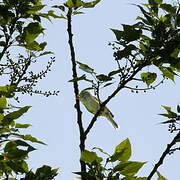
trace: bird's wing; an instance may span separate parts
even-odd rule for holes
[[[99,101],[97,97],[92,95],[96,100],[99,104],[99,102],[102,103],[100,100]],[[112,117],[114,118],[114,116],[110,110],[106,107]]]
[[[92,111],[91,110],[85,103],[84,105],[89,112],[93,114],[95,113]]]

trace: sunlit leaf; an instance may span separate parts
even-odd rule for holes
[[[83,2],[83,4],[82,4],[84,8],[92,8],[96,6],[94,5],[96,5],[101,1],[99,0],[94,0],[96,1],[87,2]]]
[[[115,151],[113,155],[112,154],[111,159],[110,161],[114,162],[118,160],[121,161],[125,161],[129,159],[131,155],[131,145],[129,141],[129,139],[126,139],[118,145],[115,149]]]
[[[24,135],[24,138],[22,139],[26,140],[37,143],[45,145],[47,145],[43,142],[38,140],[34,137],[29,134],[28,135]]]
[[[86,64],[84,64],[78,61],[75,62],[79,65],[79,68],[86,72],[90,73],[92,73],[90,74],[95,73],[93,68],[90,67]]]
[[[48,12],[48,16],[50,16],[54,18],[60,18],[60,16],[59,16],[53,13],[55,12],[53,10],[49,10]]]
[[[177,74],[173,72],[173,70],[169,67],[161,67],[159,68],[163,74],[163,76],[164,76],[170,79],[174,82],[174,76],[177,75]]]
[[[99,151],[104,154],[109,156],[109,154],[105,152],[104,152],[102,148],[95,147],[94,146],[93,151],[94,149]]]
[[[28,26],[24,28],[24,32],[25,40],[27,43],[28,44],[33,43],[34,40],[38,37],[40,33],[43,33],[43,29],[41,25],[39,24],[41,23],[35,22],[28,24]]]
[[[88,163],[93,163],[94,161],[98,163],[99,163],[103,160],[100,156],[99,158],[95,152],[91,152],[87,150],[84,150],[81,154],[81,160]]]
[[[0,109],[5,109],[7,104],[6,97],[4,96],[2,97],[0,97]]]
[[[0,86],[0,95],[4,95],[6,98],[10,98],[14,97],[15,93],[14,92],[16,88],[16,86],[14,85],[9,85],[5,86]]]
[[[55,54],[51,51],[46,51],[42,53],[38,56],[42,56],[50,54]]]
[[[146,73],[141,73],[141,77],[142,81],[146,83],[149,88],[149,85],[153,83],[156,79],[157,78],[157,74],[155,73],[148,72]]]
[[[66,3],[69,8],[73,8],[75,5],[72,0],[67,0],[67,2]]]
[[[114,170],[116,171],[120,171],[121,174],[127,176],[132,176],[136,174],[139,170],[146,162],[137,162],[127,161],[123,161],[121,162],[116,166],[115,166]]]
[[[1,112],[0,115],[0,124],[2,120],[3,120],[4,116]]]
[[[171,107],[165,106],[161,106],[167,111],[171,111]]]
[[[74,11],[73,14],[76,15],[81,14],[85,14],[82,12],[78,11]]]
[[[15,128],[27,128],[31,126],[31,124],[24,124],[16,123]]]
[[[68,81],[69,82],[75,82],[83,80],[86,80],[86,75],[85,74],[79,77],[76,77]]]
[[[109,76],[102,74],[98,75],[96,75],[96,78],[100,81],[104,82],[111,81],[113,78]]]
[[[3,124],[8,124],[12,122],[13,120],[17,119],[22,116],[22,115],[28,111],[31,106],[26,106],[22,108],[21,108],[18,110],[10,113],[5,116],[4,115]]]
[[[159,171],[156,172],[158,176],[158,179],[156,180],[168,180],[166,178],[161,175]]]

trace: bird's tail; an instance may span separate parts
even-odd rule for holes
[[[108,116],[107,118],[115,129],[118,129],[118,127],[117,123],[113,120],[112,116]]]

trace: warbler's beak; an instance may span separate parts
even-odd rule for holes
[[[80,99],[80,95],[79,93],[76,97],[77,101],[78,100]]]

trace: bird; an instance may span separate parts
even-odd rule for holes
[[[95,114],[99,110],[100,106],[99,100],[88,91],[85,89],[83,90],[82,90],[78,96],[78,97],[81,102],[86,108],[90,113]],[[118,125],[117,124],[113,119],[114,116],[109,109],[105,106],[102,111],[101,110],[100,116],[102,116],[106,117],[115,129],[118,129]]]

